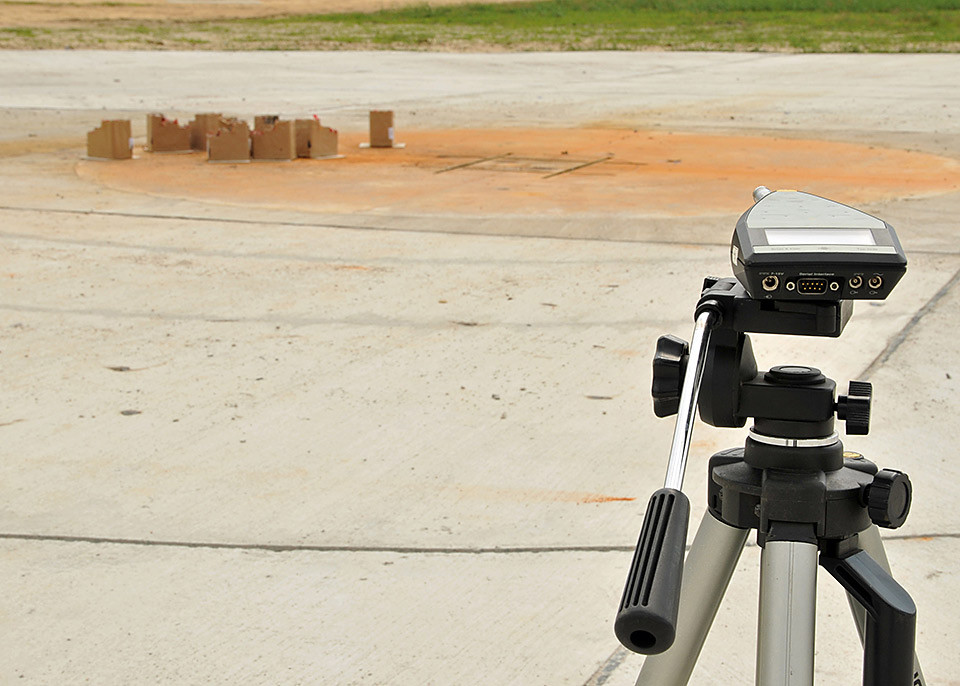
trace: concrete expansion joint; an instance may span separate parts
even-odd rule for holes
[[[470,547],[371,546],[329,545],[287,545],[281,544],[233,543],[136,539],[84,536],[0,533],[0,540],[69,543],[80,543],[154,547],[244,550],[283,553],[292,552],[338,553],[342,552],[373,553],[473,555],[496,555],[593,552],[598,553],[620,553],[633,552],[634,546],[605,546],[601,545]],[[938,533],[908,534],[885,536],[884,541],[920,541],[960,539],[960,532],[952,533]],[[747,547],[756,547],[748,542]]]
[[[245,218],[183,214],[164,214],[115,210],[106,210],[18,205],[0,205],[0,211],[81,216],[93,216],[144,219],[160,221],[188,221],[202,223],[270,227],[322,228],[355,231],[387,231],[401,233],[427,233],[444,235],[521,237],[531,240],[548,240],[582,242],[625,243],[641,243],[653,245],[668,245],[725,248],[729,246],[729,240],[693,240],[687,236],[683,240],[659,239],[646,236],[634,239],[621,237],[606,237],[590,235],[566,235],[559,231],[555,235],[551,233],[538,234],[514,233],[491,233],[480,228],[474,231],[464,229],[461,224],[456,230],[444,230],[432,225],[428,228],[411,228],[407,226],[390,226],[359,221],[355,223],[343,223],[336,221],[303,221],[263,218]],[[955,253],[945,252],[940,249],[910,249],[910,256],[933,256],[940,257],[954,255],[960,256],[960,249]],[[468,218],[483,223],[487,217]],[[634,221],[646,219],[641,216],[630,220]],[[560,223],[564,225],[570,222],[564,218]],[[347,219],[352,215],[344,214],[342,218]],[[4,231],[5,236],[15,235]]]
[[[11,540],[68,543],[79,543],[158,547],[248,550],[283,553],[288,552],[312,552],[329,553],[344,552],[417,554],[496,555],[583,552],[632,552],[633,546],[550,546],[486,547],[435,547],[399,546],[306,545],[258,544],[158,540],[84,536],[0,533],[0,540]]]

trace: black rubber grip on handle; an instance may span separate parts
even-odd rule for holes
[[[672,645],[675,637],[684,555],[690,508],[688,497],[678,490],[664,488],[654,493],[649,504],[615,623],[615,632],[618,639],[629,650],[642,654],[657,654],[665,651]]]

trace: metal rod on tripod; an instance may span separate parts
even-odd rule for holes
[[[697,316],[693,336],[690,344],[689,357],[681,391],[680,401],[664,486],[681,492],[696,413],[697,402],[708,350],[711,331],[717,320],[717,315],[711,311],[703,311]]]
[[[697,315],[694,334],[688,355],[685,351],[673,359],[682,363],[684,353],[687,359],[677,410],[678,414],[664,487],[653,494],[644,517],[644,521],[614,626],[619,641],[630,650],[643,654],[657,654],[669,649],[675,639],[684,563],[684,551],[689,519],[689,500],[681,490],[698,400],[699,388],[704,371],[711,330],[720,315],[708,308]]]

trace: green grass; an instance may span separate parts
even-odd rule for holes
[[[539,0],[506,4],[435,7],[426,4],[402,9],[376,12],[326,15],[319,14],[205,22],[96,22],[55,30],[0,30],[0,47],[108,47],[112,43],[126,47],[205,49],[326,49],[491,50],[595,50],[626,49],[790,51],[800,52],[960,52],[960,0],[684,0]]]
[[[657,15],[668,21],[672,17],[741,14],[761,15],[767,13],[802,13],[808,15],[866,15],[884,12],[906,14],[960,10],[960,2],[955,0],[829,0],[541,0],[508,4],[472,4],[436,7],[425,4],[402,9],[376,12],[330,15],[306,15],[297,19],[308,22],[323,21],[367,23],[414,23],[427,22],[436,24],[486,26],[514,29],[586,24],[604,26],[622,22],[635,25]]]
[[[15,27],[10,28],[0,28],[0,41],[4,35],[14,37],[25,39],[34,39],[37,35],[37,30],[31,28]]]
[[[566,41],[565,49],[595,48],[602,44],[611,48],[734,49],[784,49],[804,51],[874,51],[957,50],[960,39],[960,0],[716,0],[541,0],[508,4],[474,4],[441,7],[419,6],[369,14],[317,15],[279,19],[278,23],[302,22],[315,25],[328,22],[349,23],[386,32],[390,26],[428,26],[439,36],[445,31],[458,32],[494,45],[554,43]],[[396,37],[396,43],[404,43],[402,34]]]

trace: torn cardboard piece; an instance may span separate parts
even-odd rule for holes
[[[295,127],[293,121],[281,121],[274,119],[272,123],[261,117],[257,117],[259,123],[251,134],[252,146],[252,157],[256,160],[293,160],[297,157]]]
[[[234,119],[219,119],[217,132],[208,138],[207,143],[208,161],[215,162],[249,162],[251,158],[251,136],[247,122]]]
[[[319,118],[315,117],[311,119],[299,119],[295,120],[296,132],[296,157],[318,159],[338,157],[338,132],[332,128],[321,126]]]
[[[147,143],[145,149],[151,152],[182,152],[191,150],[191,131],[190,126],[180,126],[177,120],[169,120],[161,114],[147,114]]]
[[[133,146],[130,120],[103,120],[101,126],[87,133],[87,157],[97,159],[131,159]]]
[[[274,125],[280,121],[280,115],[256,115],[254,121],[254,130],[261,129],[265,127]]]
[[[214,135],[219,128],[222,117],[222,113],[199,113],[190,123],[190,146],[192,150],[199,151],[206,151],[208,137]]]

